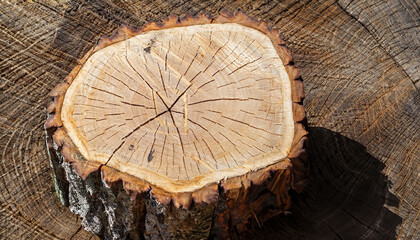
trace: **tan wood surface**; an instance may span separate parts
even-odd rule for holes
[[[168,191],[193,191],[211,183],[259,169],[283,160],[289,154],[294,134],[291,86],[288,74],[271,40],[264,34],[254,29],[236,24],[208,24],[153,31],[110,45],[93,54],[82,67],[66,92],[61,114],[64,128],[78,149],[87,160],[98,162],[147,181]]]

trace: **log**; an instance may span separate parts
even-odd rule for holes
[[[109,0],[97,1],[75,0],[45,1],[4,1],[0,3],[0,170],[0,239],[99,239],[96,235],[83,229],[81,218],[62,205],[55,193],[43,126],[45,122],[45,108],[51,100],[48,93],[65,78],[102,36],[109,36],[123,24],[139,28],[148,22],[159,21],[170,14],[181,16],[187,12],[196,15],[204,10],[215,17],[222,8],[232,12],[240,8],[253,18],[266,20],[269,25],[278,28],[287,46],[292,52],[305,84],[305,97],[304,102],[310,139],[307,149],[311,164],[309,183],[302,194],[291,193],[292,205],[288,214],[277,215],[246,234],[245,239],[416,239],[420,236],[418,228],[420,199],[418,179],[420,150],[418,140],[420,136],[418,120],[420,116],[419,73],[419,7],[417,1],[381,0],[358,1],[340,0],[294,0],[272,1],[257,0],[205,1],[201,0],[181,1],[135,1]]]
[[[123,26],[110,38],[104,38],[86,55],[65,80],[51,92],[53,100],[47,108],[49,115],[44,127],[51,133],[50,138],[57,157],[51,158],[58,195],[63,202],[69,202],[70,210],[82,217],[85,229],[108,239],[130,238],[135,239],[168,239],[239,238],[247,230],[288,209],[291,204],[288,192],[291,187],[301,193],[307,182],[307,163],[304,145],[307,140],[307,133],[302,124],[305,117],[302,101],[304,97],[302,81],[289,50],[285,47],[277,29],[271,29],[266,22],[254,20],[238,10],[233,15],[223,10],[215,19],[203,13],[196,17],[189,15],[182,18],[171,16],[160,23],[152,22],[138,29]]]

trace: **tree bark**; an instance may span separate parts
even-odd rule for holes
[[[419,83],[419,4],[413,1],[309,1],[234,1],[222,2],[192,1],[183,3],[176,1],[127,3],[123,1],[59,1],[2,2],[0,6],[0,30],[1,48],[0,113],[1,193],[0,238],[88,239],[97,237],[82,229],[80,219],[63,207],[55,194],[48,156],[45,149],[43,124],[45,120],[45,106],[51,100],[46,97],[53,87],[64,79],[90,48],[103,36],[111,35],[121,24],[139,27],[146,22],[156,21],[170,14],[198,13],[203,10],[216,15],[222,8],[232,12],[240,8],[252,17],[266,19],[271,26],[278,26],[287,45],[293,52],[297,66],[301,68],[306,90],[305,106],[311,138],[308,148],[311,156],[311,173],[310,184],[302,195],[292,195],[291,214],[273,218],[256,231],[247,234],[248,238],[307,239],[355,239],[418,239],[419,188],[417,182],[419,167]]]

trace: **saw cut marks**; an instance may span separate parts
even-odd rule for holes
[[[258,30],[234,23],[186,26],[146,32],[108,46],[94,53],[82,67],[66,92],[61,114],[64,128],[80,153],[88,160],[103,164],[173,192],[192,191],[225,178],[242,175],[252,170],[256,170],[285,159],[289,153],[294,136],[291,84],[283,63],[269,37]]]

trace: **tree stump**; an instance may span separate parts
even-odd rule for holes
[[[264,21],[255,21],[238,10],[234,15],[222,11],[217,18],[211,18],[204,14],[179,18],[172,15],[161,23],[150,23],[139,29],[122,26],[113,37],[102,39],[81,61],[65,80],[52,91],[53,102],[48,106],[49,118],[45,124],[51,145],[51,161],[54,171],[57,192],[64,204],[69,204],[72,211],[82,216],[85,229],[107,238],[117,239],[128,237],[135,239],[184,238],[190,239],[239,237],[244,231],[289,208],[291,203],[288,193],[290,187],[300,192],[306,184],[307,170],[304,146],[307,133],[302,124],[305,117],[302,101],[304,96],[301,78],[290,54],[276,29],[271,29]]]

